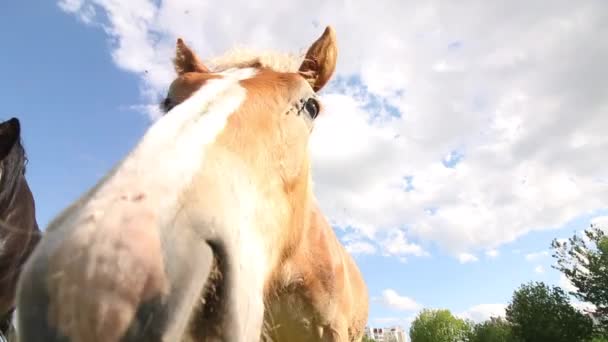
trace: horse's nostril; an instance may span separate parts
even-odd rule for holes
[[[145,199],[146,195],[142,192],[134,194],[124,194],[120,196],[120,199],[126,201],[135,202],[139,202]]]
[[[144,193],[141,193],[137,194],[137,195],[133,197],[132,201],[135,202],[139,202],[143,200],[144,198],[145,200],[145,195]]]

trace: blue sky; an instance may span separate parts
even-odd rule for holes
[[[136,78],[131,74],[118,70],[112,61],[103,32],[82,26],[64,13],[53,2],[46,2],[34,7],[24,3],[14,3],[4,10],[5,18],[0,25],[0,36],[7,48],[0,58],[0,63],[5,86],[1,96],[5,104],[1,114],[3,118],[18,117],[22,123],[23,138],[29,158],[27,177],[36,198],[38,220],[43,227],[60,210],[75,199],[132,148],[149,124],[149,120],[144,116],[124,108],[133,103],[139,96]]]
[[[1,5],[0,38],[5,48],[0,56],[0,71],[3,81],[1,119],[17,116],[22,122],[23,139],[30,159],[27,177],[35,197],[39,224],[44,226],[61,210],[91,186],[132,148],[151,123],[146,114],[129,108],[151,99],[142,95],[142,90],[159,81],[146,81],[144,76],[117,64],[116,47],[110,44],[107,33],[98,27],[86,25],[53,2],[41,2],[35,7],[22,2]],[[594,202],[576,209],[564,219],[558,219],[558,229],[546,229],[542,226],[530,226],[520,230],[513,242],[500,229],[510,229],[505,217],[497,215],[499,223],[491,232],[498,236],[496,246],[487,247],[499,251],[496,257],[486,256],[481,242],[471,247],[479,261],[462,264],[450,249],[443,248],[448,242],[423,233],[416,235],[406,227],[409,242],[422,245],[430,256],[407,256],[406,261],[392,255],[383,257],[381,244],[375,243],[376,253],[359,253],[355,256],[370,289],[371,303],[370,324],[375,326],[397,324],[407,326],[407,322],[416,312],[382,300],[383,291],[391,289],[424,307],[447,308],[456,313],[462,313],[479,304],[506,304],[515,288],[524,282],[538,280],[560,285],[559,274],[549,266],[554,262],[549,255],[528,261],[526,255],[549,250],[551,239],[569,237],[577,230],[587,228],[591,219],[608,213]],[[369,120],[383,113],[394,119],[409,118],[409,112],[402,108],[426,108],[424,104],[400,107],[397,103],[422,93],[423,83],[404,87],[399,84],[389,91],[378,85],[401,82],[389,72],[376,74],[382,82],[355,71],[355,67],[344,64],[341,79],[347,79],[345,89],[339,90],[344,84],[336,81],[334,91],[357,97],[360,92],[368,99],[361,107],[370,114]],[[445,144],[444,156],[453,151],[453,159],[435,158],[437,163],[447,168],[468,160],[467,148],[474,152],[468,136],[452,144]],[[501,88],[492,89],[492,80],[470,74],[477,90],[482,83],[484,98],[474,93],[473,100],[490,103],[499,97]],[[481,49],[479,44],[447,37],[445,45],[452,52],[470,49]],[[411,176],[407,173],[399,177],[412,177],[408,189],[420,187],[416,182],[422,175]],[[467,223],[450,222],[468,234]],[[416,73],[404,67],[398,71],[408,75]],[[338,227],[337,235],[347,238],[346,231]],[[505,189],[485,187],[481,190],[498,192]],[[357,221],[363,226],[370,222],[361,216]],[[460,56],[447,62],[458,66]],[[214,44],[209,50],[220,50],[221,44]],[[537,266],[542,266],[544,273],[535,272]],[[276,46],[289,45],[280,40]],[[317,29],[313,27],[306,31],[315,33]],[[542,89],[532,84],[530,90]],[[527,223],[553,221],[546,219]],[[328,203],[327,213],[333,212]],[[479,229],[472,234],[482,235]]]

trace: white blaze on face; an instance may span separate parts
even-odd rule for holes
[[[179,198],[191,183],[193,178],[203,168],[206,147],[214,142],[225,128],[229,117],[242,105],[246,98],[246,89],[241,86],[239,81],[253,77],[257,72],[254,68],[230,69],[218,74],[223,78],[208,80],[202,87],[160,119],[149,129],[136,147],[115,169],[112,173],[99,183],[98,188],[81,199],[82,207],[74,206],[69,209],[53,224],[61,228],[74,228],[82,223],[84,218],[93,214],[98,220],[114,216],[138,214],[126,211],[124,203],[120,203],[120,197],[134,197],[144,194],[145,200],[141,206],[136,205],[128,207],[155,213],[158,227],[171,226],[181,204]],[[263,317],[263,292],[264,280],[267,274],[267,240],[251,225],[259,198],[249,187],[244,187],[238,192],[239,209],[235,216],[228,218],[230,223],[226,225],[224,235],[231,258],[235,263],[233,273],[234,286],[231,290],[232,305],[238,317],[240,336],[245,336],[245,341],[259,334]],[[78,226],[79,231],[102,229],[93,225]]]
[[[209,80],[187,100],[178,105],[152,125],[137,146],[99,189],[91,202],[87,203],[86,207],[97,215],[103,216],[104,208],[122,196],[136,196],[141,193],[145,194],[146,198],[158,213],[173,214],[178,197],[191,181],[196,172],[200,170],[204,161],[205,147],[214,142],[216,138],[224,129],[230,115],[236,111],[246,98],[246,91],[238,82],[253,77],[257,70],[248,68],[227,70],[219,74],[222,78]]]

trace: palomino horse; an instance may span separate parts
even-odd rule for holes
[[[15,305],[17,281],[23,265],[40,238],[40,234],[35,215],[35,205],[33,196],[25,178],[26,160],[25,151],[21,143],[20,124],[18,118],[12,118],[0,124],[0,320],[0,335],[6,335],[10,327],[13,309]]]
[[[355,262],[339,242],[333,230],[315,202],[311,209],[309,221],[305,231],[290,258],[284,262],[282,271],[274,284],[275,297],[266,300],[265,333],[263,337],[277,341],[313,341],[323,335],[332,334],[337,335],[325,340],[361,340],[368,313],[367,289]],[[165,113],[191,96],[200,86],[200,81],[208,76],[208,69],[192,51],[182,41],[178,39],[175,67],[179,77],[172,85],[168,95],[160,107]],[[278,71],[296,71],[301,62],[298,58],[274,54],[260,56],[241,50],[230,56],[228,65],[251,66],[265,67]],[[318,42],[328,44],[324,39],[333,39],[331,29],[326,32],[328,36]],[[310,329],[315,327],[324,329],[318,332]]]
[[[331,27],[310,47],[302,64],[288,71],[266,63],[264,58],[250,59],[236,54],[211,70],[179,39],[174,67],[178,73],[165,104],[171,110],[153,125],[132,152],[89,191],[54,220],[24,268],[18,287],[18,325],[22,342],[45,341],[99,342],[138,341],[256,341],[262,338],[292,340],[360,341],[367,318],[367,289],[353,260],[345,252],[318,208],[312,189],[308,143],[314,122],[321,109],[317,93],[333,75],[337,54],[335,34]]]

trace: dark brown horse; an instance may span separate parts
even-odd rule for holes
[[[27,159],[24,148],[21,142],[20,129],[20,121],[16,118],[12,118],[0,124],[0,333],[5,335],[9,329],[13,310],[15,306],[16,287],[21,268],[41,237],[35,215],[35,205],[33,197],[25,177]]]

